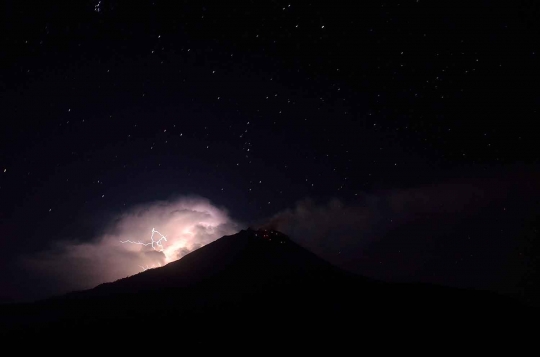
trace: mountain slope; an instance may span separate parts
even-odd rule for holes
[[[466,339],[472,336],[477,341],[496,336],[513,336],[522,340],[532,331],[523,327],[533,318],[530,310],[509,299],[485,292],[466,291],[425,285],[385,284],[347,273],[333,266],[297,245],[280,232],[247,230],[231,236],[226,236],[170,264],[88,290],[32,304],[14,305],[0,311],[0,319],[4,334],[14,341],[23,339],[48,340],[59,335],[82,343],[87,335],[112,343],[132,339],[142,330],[159,328],[159,337],[174,339],[181,336],[193,344],[203,345],[208,341],[225,345],[237,343],[250,346],[268,343],[267,336],[279,336],[274,345],[292,344],[298,346],[311,343],[316,339],[319,346],[354,345],[360,335],[372,342],[387,338],[403,341],[420,336],[433,340],[458,335]]]
[[[259,285],[277,284],[281,285],[292,279],[300,279],[304,280],[327,278],[331,275],[337,276],[348,275],[291,241],[287,236],[275,231],[264,231],[244,230],[234,235],[223,237],[185,256],[181,259],[160,268],[147,270],[139,274],[110,283],[103,284],[93,289],[70,295],[75,296],[100,296],[121,293],[129,293],[169,288],[183,288],[199,284],[214,284],[250,290]]]

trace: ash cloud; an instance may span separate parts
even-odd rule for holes
[[[217,207],[208,200],[200,197],[182,197],[169,201],[160,201],[138,205],[114,217],[102,234],[87,242],[72,240],[55,241],[48,250],[22,258],[22,264],[27,270],[45,280],[50,280],[57,288],[57,292],[91,288],[102,283],[112,281],[139,273],[145,269],[162,266],[177,259],[225,235],[234,234],[241,229],[238,223],[231,219],[227,211],[223,208]],[[165,236],[167,241],[163,243],[163,251],[157,251],[148,246],[120,242],[128,240],[149,243],[153,227]],[[160,237],[156,235],[155,240]]]
[[[485,280],[480,268],[471,265],[464,269],[461,258],[474,255],[475,259],[485,259],[484,271],[493,268],[488,263],[496,253],[503,256],[511,244],[517,245],[517,238],[522,234],[519,230],[526,225],[540,193],[537,183],[540,176],[535,173],[512,173],[504,176],[455,179],[447,182],[404,189],[393,189],[367,193],[357,196],[354,202],[335,199],[323,203],[308,199],[297,202],[295,207],[278,213],[254,226],[279,230],[293,238],[296,242],[332,263],[348,270],[382,279],[401,281],[416,280],[431,281],[434,268],[441,268],[448,277],[442,277],[440,270],[436,279],[453,282],[456,276],[465,272],[472,275],[478,269],[478,281]]]
[[[359,203],[348,203],[336,198],[324,203],[317,202],[310,198],[306,198],[296,203],[294,208],[285,210],[276,214],[255,227],[278,230],[290,236],[294,241],[323,258],[341,266],[344,252],[357,252],[374,240],[390,228],[386,221],[390,208],[387,201],[377,196],[367,196]]]

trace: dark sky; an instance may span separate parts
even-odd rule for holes
[[[7,300],[28,298],[47,290],[47,283],[24,268],[20,257],[41,252],[60,240],[91,241],[102,234],[112,217],[135,205],[174,200],[178,196],[197,195],[228,211],[233,220],[244,225],[274,217],[293,238],[339,265],[358,272],[388,280],[424,281],[526,294],[536,262],[531,257],[538,237],[539,179],[538,119],[539,111],[540,6],[534,1],[255,1],[233,2],[170,1],[60,1],[41,3],[4,0],[1,11],[0,100],[0,297]],[[320,231],[342,232],[339,239],[321,239]]]

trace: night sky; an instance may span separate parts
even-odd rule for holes
[[[91,256],[81,267],[67,246],[94,244],[94,255],[102,254],[99,238],[115,235],[114,221],[125,212],[154,212],[156,205],[173,210],[184,202],[204,202],[205,207],[216,207],[227,217],[225,233],[267,222],[309,249],[345,269],[389,281],[419,281],[500,291],[529,302],[538,298],[536,279],[540,220],[539,111],[540,5],[533,1],[254,1],[232,2],[170,1],[58,1],[41,3],[19,0],[3,2],[1,11],[0,96],[0,301],[21,301],[72,288],[57,276],[77,276],[78,269],[94,270]],[[141,239],[149,239],[151,227],[162,231],[161,225],[145,218]],[[62,268],[45,269],[52,260]],[[28,264],[29,257],[39,257],[38,264]],[[117,260],[112,258],[106,262],[108,271]]]

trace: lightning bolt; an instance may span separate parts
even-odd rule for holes
[[[139,265],[139,267],[143,269],[143,272],[147,270],[159,267],[161,267],[161,265],[160,263],[157,267],[156,265],[148,266],[149,265],[143,266]]]
[[[140,245],[147,246],[151,245],[152,248],[157,251],[161,252],[165,249],[164,248],[161,242],[162,240],[167,241],[166,237],[159,232],[153,228],[152,229],[151,242],[145,243],[138,241],[133,241],[129,240],[123,241],[119,241],[122,243],[127,243],[136,244]],[[159,240],[154,240],[154,234],[156,233],[160,236]]]

